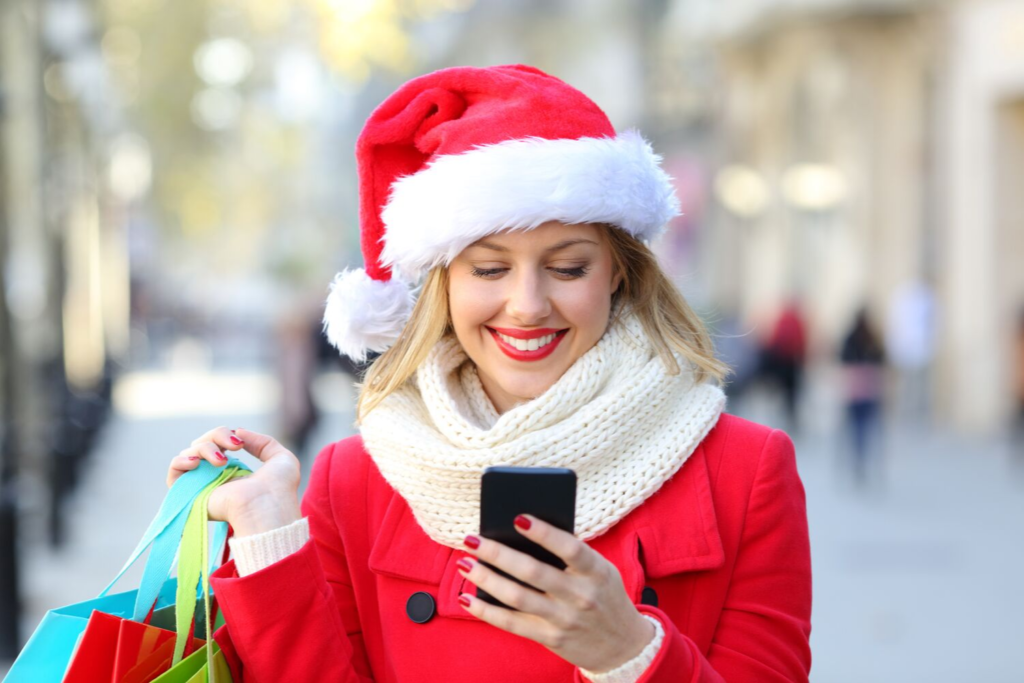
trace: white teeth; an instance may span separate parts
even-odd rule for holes
[[[497,333],[499,337],[510,345],[519,350],[526,351],[532,351],[537,349],[550,343],[555,339],[557,335],[553,334],[542,337],[529,340],[524,340],[516,339],[500,333]]]

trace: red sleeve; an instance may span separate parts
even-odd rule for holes
[[[755,681],[769,683],[808,682],[811,661],[809,642],[812,592],[810,550],[804,488],[797,472],[793,443],[785,432],[775,429],[769,436],[761,455],[748,503],[744,529],[730,588],[707,657],[702,654],[696,644],[676,627],[666,613],[656,607],[638,605],[639,610],[660,620],[665,630],[665,639],[654,660],[637,683],[710,683]],[[577,673],[577,683],[586,681]]]
[[[320,452],[313,465],[307,490],[301,503],[302,514],[309,520],[311,538],[301,549],[282,560],[246,576],[239,578],[233,559],[211,575],[211,583],[226,622],[227,638],[241,663],[244,682],[273,682],[287,680],[327,680],[345,683],[368,683],[373,680],[364,647],[355,599],[343,546],[335,523],[330,500],[330,471],[337,444],[331,444]]]

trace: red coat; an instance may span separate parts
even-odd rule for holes
[[[476,619],[457,603],[458,592],[470,589],[455,567],[465,553],[433,542],[417,524],[406,502],[386,483],[356,435],[324,447],[314,463],[301,511],[309,520],[312,539],[299,552],[245,577],[238,577],[233,560],[212,574],[212,583],[227,624],[215,634],[240,681],[416,682],[583,681],[576,668],[539,644]],[[725,413],[681,469],[660,491],[590,544],[618,567],[626,588],[640,611],[662,620],[667,639],[640,681],[653,683],[685,681],[807,681],[810,667],[811,566],[804,490],[797,472],[793,444],[786,434]],[[407,616],[406,601],[417,591],[431,594],[437,613],[426,623],[416,623]],[[645,585],[655,590],[658,607],[640,603]]]

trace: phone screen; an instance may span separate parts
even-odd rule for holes
[[[574,470],[565,468],[490,467],[483,472],[481,483],[481,509],[480,528],[481,536],[497,541],[560,569],[564,569],[566,565],[559,557],[520,534],[514,526],[514,518],[520,514],[528,514],[574,534],[575,503],[577,478]],[[492,604],[514,609],[478,587],[476,596]],[[528,584],[485,562],[483,563],[498,573],[524,586]]]

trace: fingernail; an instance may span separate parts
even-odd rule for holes
[[[464,540],[464,544],[470,548],[475,549],[479,548],[481,541],[477,536],[473,535],[467,535]]]
[[[227,460],[227,458],[224,454],[219,451],[216,451],[215,454],[219,459],[223,460]]]
[[[523,515],[518,515],[514,520],[514,524],[519,528],[523,530],[530,530],[532,523],[529,518],[528,518]]]
[[[457,566],[464,571],[468,572],[472,570],[473,566],[473,562],[467,558],[463,557],[457,561]]]
[[[200,459],[199,456],[190,456],[189,455],[188,460],[193,461],[199,460]]]
[[[235,436],[231,436],[230,439],[233,444],[238,445],[242,444],[243,440]]]
[[[464,607],[469,607],[471,603],[470,597],[466,594],[459,594],[458,599],[459,603]]]

